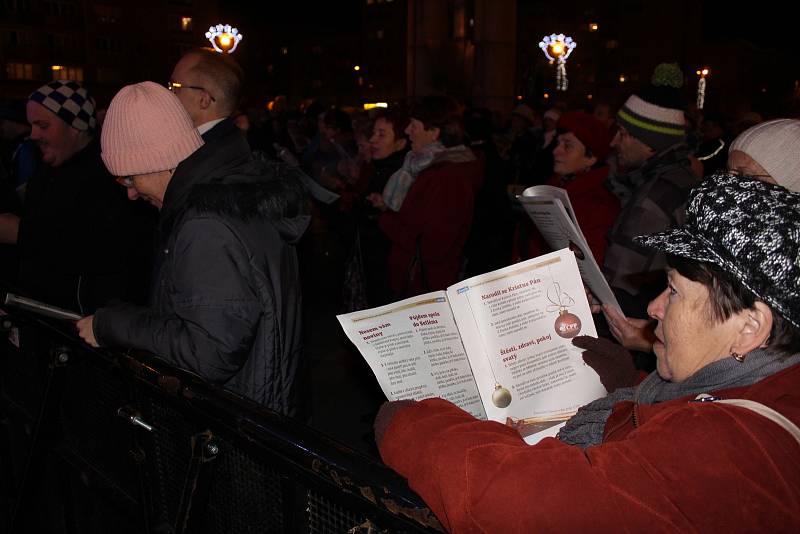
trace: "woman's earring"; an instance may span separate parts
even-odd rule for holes
[[[740,354],[732,351],[731,355],[737,362],[742,363],[745,359],[746,355],[744,354]]]

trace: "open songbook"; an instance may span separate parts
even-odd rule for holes
[[[445,290],[424,294],[381,307],[337,316],[343,328],[373,370],[388,400],[421,399],[436,396],[449,400],[479,418],[493,420],[515,427],[529,444],[556,434],[558,429],[581,406],[606,394],[597,374],[582,361],[581,350],[572,345],[571,338],[580,334],[597,335],[573,251],[563,249],[460,282]]]

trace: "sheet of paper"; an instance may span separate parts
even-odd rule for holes
[[[572,223],[573,218],[561,199],[553,197],[542,197],[520,196],[519,200],[548,244],[554,249],[569,248],[575,253],[579,269],[583,280],[600,302],[613,306],[620,310],[619,305],[599,266],[596,262],[588,245],[579,228]],[[560,191],[564,191],[557,188],[551,188]]]
[[[480,419],[486,418],[467,357],[447,300],[447,294],[442,291],[422,295],[377,308],[337,316],[346,334],[363,355],[376,377],[388,400],[412,399],[417,400],[437,396],[450,401]]]
[[[516,427],[524,437],[547,430],[562,423],[581,406],[606,394],[597,374],[582,361],[581,350],[572,345],[571,340],[575,335],[597,335],[573,252],[568,249],[558,251],[486,274],[471,278],[448,289],[448,295],[488,418]]]

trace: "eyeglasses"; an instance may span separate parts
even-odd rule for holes
[[[131,176],[125,176],[123,177],[116,177],[116,182],[123,186],[127,188],[131,188],[134,187],[133,177]]]
[[[206,92],[214,103],[216,101],[215,97],[206,89],[200,86],[183,85],[182,83],[170,81],[167,84],[167,88],[174,93],[177,89],[181,89],[185,88],[199,90]]]

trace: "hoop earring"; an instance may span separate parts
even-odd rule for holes
[[[746,355],[744,354],[740,354],[732,351],[731,355],[736,361],[740,363],[744,362]]]

